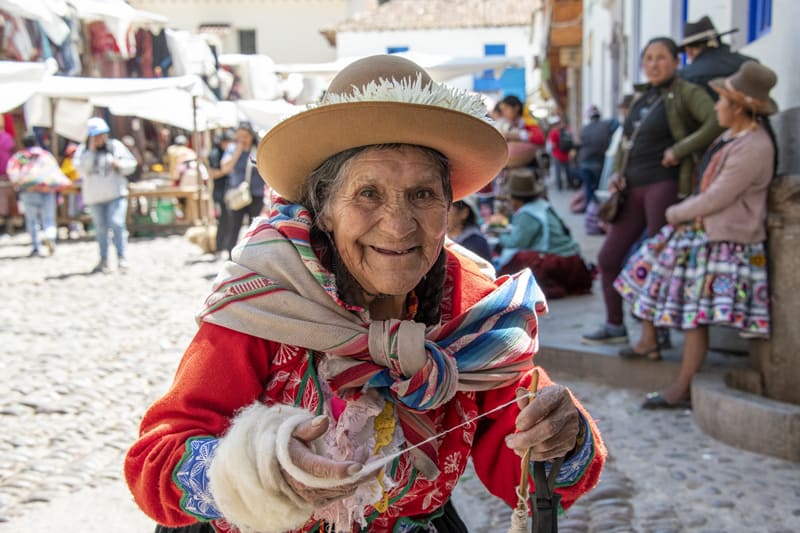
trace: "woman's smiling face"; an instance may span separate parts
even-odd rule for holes
[[[449,203],[445,193],[441,170],[431,156],[420,149],[409,146],[398,148],[369,148],[353,157],[344,168],[344,178],[342,184],[333,194],[327,213],[322,215],[322,228],[333,234],[335,246],[348,271],[368,293],[400,296],[404,297],[416,286],[433,265],[441,252],[445,236]]]

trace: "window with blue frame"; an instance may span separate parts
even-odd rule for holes
[[[387,54],[392,54],[409,51],[409,47],[407,46],[390,46],[385,50],[387,50]]]
[[[772,14],[772,0],[749,0],[749,7],[748,36],[748,42],[751,42],[767,34],[771,30]]]

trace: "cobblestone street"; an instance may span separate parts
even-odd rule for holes
[[[195,329],[194,316],[219,266],[179,236],[131,241],[129,273],[87,275],[96,262],[96,244],[90,241],[62,243],[52,258],[30,258],[26,235],[0,240],[0,290],[4,304],[0,309],[0,424],[0,532],[68,531],[133,533],[152,531],[153,524],[136,509],[122,481],[122,457],[134,438],[144,409],[165,389]],[[786,533],[800,531],[800,465],[731,448],[704,435],[693,423],[690,411],[642,412],[638,407],[640,391],[618,390],[572,377],[555,375],[555,379],[569,385],[597,419],[610,451],[610,461],[599,487],[560,518],[561,533],[626,531],[647,532],[751,532]],[[504,504],[486,495],[471,470],[457,490],[456,503],[473,532],[505,532],[510,522]]]

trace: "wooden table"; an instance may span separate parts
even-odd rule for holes
[[[129,189],[128,227],[130,231],[150,231],[158,229],[165,229],[176,230],[202,224],[213,214],[209,206],[210,196],[208,191],[200,187],[188,187],[166,186],[151,188],[146,188],[132,184]],[[145,199],[148,215],[152,215],[152,210],[164,205],[161,201],[166,200],[173,210],[178,207],[183,213],[182,217],[175,216],[170,222],[160,222],[150,216],[147,221],[135,216],[140,210],[140,199]]]

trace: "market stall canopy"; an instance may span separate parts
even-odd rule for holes
[[[218,127],[228,127],[237,125],[236,107],[218,102],[203,81],[194,75],[168,78],[142,79],[110,78],[88,78],[53,76],[40,83],[25,107],[26,120],[31,126],[54,127],[58,134],[79,142],[86,136],[83,126],[93,107],[107,107],[112,114],[120,116],[133,116],[172,125],[190,131],[196,129],[202,131]],[[55,100],[59,103],[53,109],[51,100]]]
[[[0,97],[0,112],[5,113],[21,105],[34,95],[40,86],[43,79],[54,71],[55,65],[51,63],[37,62],[0,61]]]
[[[416,63],[425,69],[434,81],[441,82],[462,76],[493,69],[498,77],[504,69],[511,67],[524,67],[524,61],[522,57],[491,56],[477,57],[457,57],[442,55],[423,54],[416,52],[402,52],[394,55],[406,58]],[[273,64],[274,71],[280,73],[298,73],[308,76],[315,76],[330,78],[360,57],[348,57],[325,63],[289,64]]]
[[[284,100],[280,99],[271,101],[253,100],[238,100],[234,102],[238,111],[240,120],[249,122],[254,129],[261,132],[266,132],[283,120],[297,113],[306,109],[306,107],[292,104]]]

